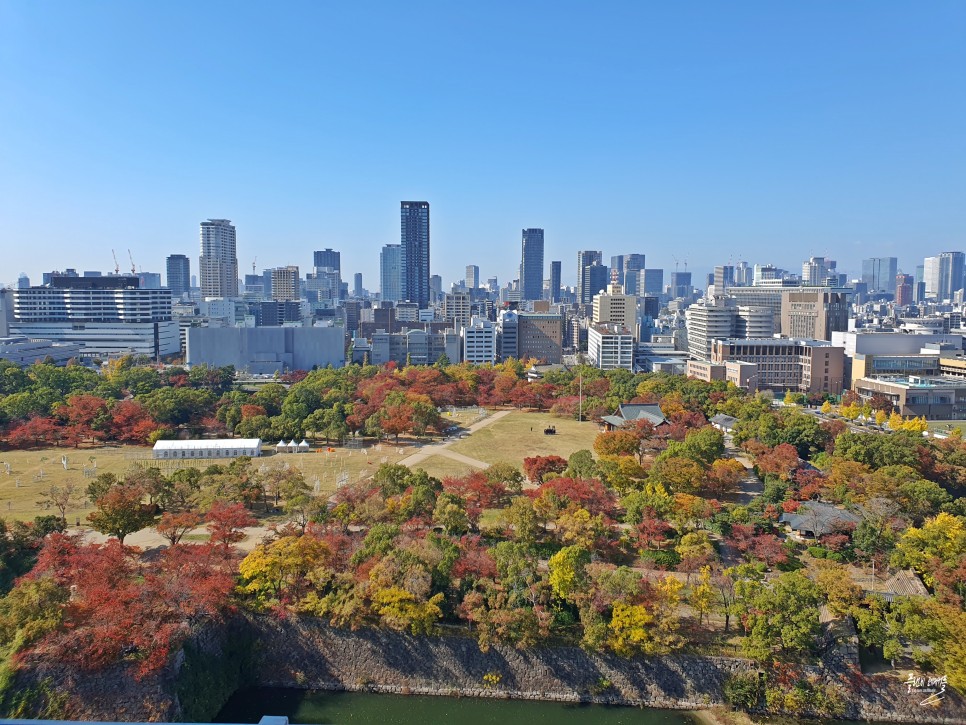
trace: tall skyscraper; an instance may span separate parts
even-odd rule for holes
[[[577,301],[582,304],[588,304],[592,302],[593,295],[606,287],[607,278],[599,289],[585,289],[585,268],[595,264],[602,265],[602,251],[578,251],[577,276]]]
[[[421,309],[427,307],[430,300],[430,218],[428,201],[401,201],[401,299],[417,303]]]
[[[829,284],[831,278],[835,278],[834,284],[838,283],[835,261],[824,257],[812,257],[803,263],[802,272],[802,281],[803,285],[812,286],[825,286]]]
[[[952,300],[955,293],[964,288],[964,261],[965,257],[963,252],[945,252],[936,256],[924,258],[924,279],[926,296],[940,300]]]
[[[583,272],[581,280],[581,294],[587,297],[579,300],[581,304],[592,304],[594,296],[606,289],[609,283],[609,274],[608,267],[604,266],[597,262],[583,268]]]
[[[886,291],[892,291],[897,275],[897,257],[881,257],[879,258],[871,258],[862,260],[862,281],[865,282],[870,293]]]
[[[186,255],[178,254],[174,254],[167,257],[166,262],[166,280],[167,286],[171,291],[172,299],[177,300],[189,291],[190,287],[190,260]]]
[[[671,273],[671,297],[676,299],[690,297],[693,289],[691,272],[676,272]]]
[[[236,244],[236,229],[228,219],[209,219],[200,223],[201,254],[199,267],[200,271],[202,297],[238,297],[238,264]]]
[[[359,272],[354,274],[354,282],[353,297],[358,298],[363,297],[363,277],[361,272]]]
[[[543,284],[544,240],[544,230],[537,228],[522,229],[522,253],[520,273],[522,300],[542,300]]]
[[[384,245],[380,255],[380,293],[383,300],[395,302],[401,300],[401,245],[395,244]]]
[[[313,267],[318,268],[328,267],[337,270],[341,271],[341,253],[328,248],[324,250],[313,252]]]
[[[475,289],[479,287],[480,278],[479,273],[479,267],[476,265],[467,265],[465,275],[465,284],[468,289]]]
[[[551,303],[558,303],[560,300],[561,284],[561,275],[562,265],[561,261],[551,261],[550,268],[550,282],[549,295]]]

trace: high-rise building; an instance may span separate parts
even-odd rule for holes
[[[905,306],[913,303],[913,298],[914,276],[900,273],[896,277],[895,303],[899,306]]]
[[[521,291],[523,300],[542,300],[543,284],[544,240],[544,230],[537,228],[527,228],[522,230],[522,252],[520,274]]]
[[[639,296],[643,294],[640,287],[640,273],[645,267],[645,254],[632,253],[623,256],[623,277],[619,282],[623,287],[625,294],[637,295]]]
[[[328,267],[337,270],[341,271],[341,253],[328,248],[323,250],[313,252],[313,267],[318,268]]]
[[[809,286],[824,286],[838,283],[838,276],[836,270],[836,261],[822,257],[812,257],[803,263],[802,272],[802,284]]]
[[[716,297],[710,302],[700,302],[689,306],[685,311],[689,355],[694,359],[703,360],[710,360],[713,340],[733,337],[734,332],[736,313],[735,307],[723,298]]]
[[[723,265],[714,267],[713,279],[712,283],[713,289],[714,296],[720,296],[724,295],[727,288],[735,285],[735,268],[730,265]]]
[[[444,295],[442,309],[443,316],[445,320],[453,325],[454,330],[458,331],[470,323],[471,314],[470,295],[465,292],[460,292],[456,293],[448,293]]]
[[[497,337],[497,329],[495,324],[486,319],[478,317],[472,317],[470,323],[462,327],[460,332],[463,339],[463,361],[475,364],[491,364],[496,361],[497,347],[496,343]]]
[[[577,301],[582,304],[589,304],[592,300],[592,296],[606,287],[607,282],[609,281],[606,277],[597,289],[585,289],[585,281],[589,281],[586,276],[585,269],[593,264],[602,265],[602,251],[578,251],[577,276]],[[602,267],[606,274],[607,267]]]
[[[173,299],[177,300],[190,291],[190,260],[186,255],[178,254],[174,254],[167,257],[166,262],[166,280],[167,286],[171,291],[171,295]]]
[[[936,256],[925,258],[923,278],[926,296],[940,301],[947,300],[952,300],[956,292],[964,288],[964,252],[945,252]]]
[[[559,364],[562,360],[565,315],[561,314],[543,313],[518,313],[518,356],[521,360],[531,358],[550,364]]]
[[[431,292],[430,283],[430,222],[429,203],[424,201],[401,201],[401,280],[400,299],[417,303],[421,309],[429,305]]]
[[[617,324],[593,324],[588,329],[588,358],[591,365],[602,370],[624,369],[633,370],[635,343],[635,337],[629,329]]]
[[[364,294],[363,281],[363,277],[361,272],[354,273],[354,282],[353,297],[358,298],[362,298]]]
[[[680,272],[676,271],[671,274],[671,280],[670,285],[671,287],[670,294],[673,299],[690,297],[693,293],[692,276],[692,272]]]
[[[658,297],[664,294],[664,269],[643,269],[640,275],[640,287],[639,294],[647,296],[651,296]]]
[[[582,304],[592,304],[594,295],[606,290],[609,283],[609,272],[607,267],[596,262],[592,264],[584,267],[581,281],[581,292],[582,298],[578,301]]]
[[[236,244],[236,229],[228,219],[209,219],[200,223],[201,254],[199,267],[201,282],[201,297],[238,297],[238,264]]]
[[[830,340],[832,332],[848,330],[848,293],[840,289],[827,288],[823,289],[793,288],[782,289],[781,302],[781,334],[791,338]]]
[[[862,281],[866,283],[869,293],[892,291],[897,274],[897,257],[876,257],[862,260]]]
[[[433,274],[429,278],[430,300],[434,302],[439,300],[442,295],[442,279],[440,275]],[[425,308],[423,305],[421,308]]]
[[[284,267],[276,268],[272,270],[272,299],[276,301],[296,301],[300,298],[299,289],[299,270],[298,266],[292,265]]]
[[[401,245],[390,244],[384,246],[380,254],[380,293],[383,300],[395,302],[401,300]]]
[[[479,273],[479,267],[476,265],[467,265],[465,275],[465,284],[468,289],[475,289],[479,287],[480,278]]]
[[[550,268],[549,298],[552,303],[556,303],[560,302],[562,261],[551,261]]]

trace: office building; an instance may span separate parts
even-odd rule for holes
[[[812,257],[803,263],[801,279],[802,284],[808,286],[817,286],[838,285],[838,275],[836,269],[836,261],[822,257]]]
[[[905,306],[913,304],[914,300],[913,292],[914,290],[914,279],[912,275],[904,274],[896,274],[895,281],[895,302],[897,306]]]
[[[384,246],[380,254],[380,295],[383,300],[394,302],[401,300],[401,245],[390,244]]]
[[[506,360],[511,358],[519,359],[519,316],[517,312],[512,310],[500,310],[497,322],[497,352],[500,360]]]
[[[609,272],[607,267],[601,265],[597,261],[583,268],[578,299],[580,304],[592,304],[593,296],[605,290],[609,282]]]
[[[173,319],[170,289],[140,289],[137,276],[116,276],[92,278],[54,276],[49,286],[15,290],[10,334],[84,346],[84,354],[90,356],[106,356],[128,354],[145,355],[155,358],[180,352],[178,325]]]
[[[952,301],[956,293],[964,288],[964,252],[945,252],[936,256],[924,258],[924,277],[926,297],[940,301]]]
[[[712,285],[714,296],[721,296],[725,294],[727,288],[735,285],[735,268],[730,265],[721,265],[714,268]]]
[[[639,295],[640,272],[645,268],[645,255],[636,253],[621,255],[615,255],[611,257],[610,274],[610,282],[621,285],[625,293]]]
[[[330,268],[341,272],[341,253],[328,248],[324,250],[313,251],[313,268]]]
[[[428,202],[420,201],[401,201],[401,253],[400,258],[401,278],[400,299],[417,303],[420,308],[428,307],[431,298],[430,273],[430,212]]]
[[[671,274],[671,285],[670,295],[672,299],[691,298],[693,294],[692,276],[692,272],[680,272],[676,271]]]
[[[442,309],[443,318],[450,323],[455,331],[459,331],[463,327],[469,324],[470,320],[470,297],[468,293],[464,292],[457,293],[448,293],[444,295]]]
[[[610,324],[593,324],[588,329],[588,358],[591,365],[602,370],[624,369],[633,370],[634,365],[635,343],[634,336],[630,329],[620,325]]]
[[[354,278],[353,297],[357,298],[362,298],[364,295],[363,280],[363,276],[361,272],[354,274]]]
[[[563,314],[543,313],[518,313],[518,356],[520,360],[532,358],[545,363],[553,364],[562,362],[565,317]]]
[[[897,257],[877,257],[862,260],[862,273],[861,280],[865,283],[870,294],[881,292],[893,292],[897,271]]]
[[[290,265],[289,266],[272,269],[272,299],[279,302],[292,301],[296,301],[300,299],[299,280],[300,278],[298,266]]]
[[[81,356],[84,350],[83,345],[79,343],[56,343],[50,340],[32,339],[22,336],[0,337],[0,360],[11,362],[24,366],[49,361],[56,365],[62,365]]]
[[[480,287],[480,278],[479,267],[476,265],[467,265],[465,273],[465,283],[467,288],[471,290]]]
[[[591,304],[593,295],[606,288],[609,279],[606,267],[600,267],[603,272],[603,278],[599,269],[594,272],[596,284],[591,283],[587,268],[594,265],[598,266],[602,265],[602,251],[578,251],[577,274],[577,301],[581,304]]]
[[[597,294],[593,298],[592,322],[597,325],[610,323],[635,332],[637,328],[637,296],[622,293],[620,285],[612,283],[608,287],[605,293]]]
[[[645,296],[660,297],[665,294],[664,285],[664,269],[643,269],[640,274],[640,294]]]
[[[726,339],[734,336],[736,309],[731,305],[727,304],[723,298],[715,298],[711,301],[703,301],[689,306],[685,311],[688,346],[689,355],[694,359],[703,360],[709,360],[711,356],[712,342],[716,339]]]
[[[497,347],[497,329],[495,324],[488,320],[478,317],[473,317],[468,325],[461,328],[461,334],[463,342],[462,361],[477,364],[491,364],[496,361]]]
[[[781,310],[781,334],[789,337],[807,339],[830,340],[832,332],[848,330],[848,293],[831,288],[801,289],[782,289]]]
[[[561,277],[562,263],[559,261],[551,261],[550,266],[549,292],[548,295],[549,299],[552,303],[556,303],[560,302],[561,286]]]
[[[395,333],[381,332],[374,332],[369,341],[370,347],[370,364],[382,365],[392,361],[399,365],[411,364],[416,365],[435,364],[443,355],[454,363],[459,363],[462,347],[462,340],[458,332],[451,330],[440,332],[431,332],[421,329],[412,329]]]
[[[853,389],[864,402],[870,402],[875,396],[883,396],[891,402],[895,410],[903,417],[924,417],[928,420],[966,420],[966,380],[954,377],[910,375],[902,376],[856,379],[853,384]]]
[[[238,297],[238,264],[236,244],[236,229],[228,219],[209,219],[200,224],[201,253],[199,265],[202,297]]]
[[[442,294],[442,279],[440,275],[433,274],[429,278],[429,287],[430,301],[435,302],[441,298]],[[420,308],[425,308],[427,305],[421,303]]]
[[[166,262],[166,282],[167,286],[171,291],[172,298],[178,300],[190,292],[190,260],[186,255],[178,254],[174,254],[167,257]]]
[[[522,252],[520,272],[520,287],[523,300],[542,300],[543,292],[544,242],[544,230],[537,228],[522,229]]]
[[[820,340],[811,340],[766,338],[762,339],[719,339],[713,341],[710,372],[713,380],[715,376],[714,366],[724,366],[725,372],[724,379],[744,388],[755,390],[791,391],[809,393],[841,394],[844,382],[844,349]],[[689,374],[695,377],[698,369],[689,366]]]

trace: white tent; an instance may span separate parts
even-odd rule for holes
[[[286,452],[287,449],[286,444],[284,440],[280,440],[276,447],[275,447],[277,452]]]
[[[293,438],[288,444],[287,448],[289,452],[297,452],[298,446],[294,440]]]
[[[307,452],[310,450],[310,446],[304,438],[298,445],[299,452]]]

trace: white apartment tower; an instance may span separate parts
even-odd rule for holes
[[[238,265],[236,243],[236,229],[228,219],[209,219],[200,223],[201,256],[199,265],[201,293],[202,297],[238,297]]]

